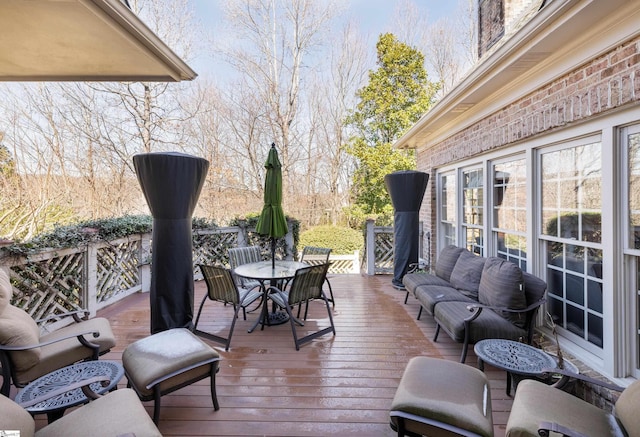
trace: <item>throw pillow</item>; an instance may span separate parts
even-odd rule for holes
[[[457,289],[470,298],[477,300],[479,287],[484,265],[486,259],[475,255],[465,249],[460,255],[451,274],[450,283]]]
[[[482,304],[493,306],[520,310],[526,308],[527,304],[524,289],[524,283],[523,274],[520,268],[512,262],[496,257],[491,257],[486,260],[482,273],[479,289],[479,300]],[[521,328],[525,327],[526,317],[526,313],[516,313],[505,311],[496,311],[501,316]]]
[[[460,255],[464,250],[464,249],[453,245],[449,245],[442,250],[439,255],[435,267],[435,272],[437,276],[449,282],[453,270]]]

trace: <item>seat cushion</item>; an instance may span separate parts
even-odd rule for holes
[[[622,424],[630,437],[640,437],[640,414],[637,413],[640,409],[640,380],[636,380],[623,391],[615,405],[615,415]]]
[[[36,432],[36,437],[57,437],[61,436],[70,437],[135,435],[137,437],[158,437],[162,436],[133,390],[124,388],[111,392],[99,399],[66,414],[66,415]]]
[[[445,280],[445,281],[449,281],[453,270],[460,255],[465,249],[453,245],[449,245],[443,249],[438,256],[435,267],[435,272],[437,276]]]
[[[523,275],[521,270],[518,266],[511,262],[497,257],[491,257],[486,260],[483,270],[480,283],[478,300],[485,305],[515,309],[519,310],[527,308],[527,303],[523,283]],[[506,311],[501,311],[497,313],[522,329],[526,323],[526,313],[514,313]]]
[[[153,382],[174,373],[175,376],[160,382],[160,390],[164,393],[189,381],[210,373],[211,367],[209,363],[191,369],[194,365],[219,358],[219,354],[213,349],[188,330],[183,328],[176,328],[157,333],[133,343],[124,350],[122,360],[125,371],[130,383],[135,386],[140,395],[146,397],[153,395]]]
[[[20,371],[17,375],[18,381],[22,384],[29,382],[38,377],[57,369],[88,358],[92,357],[92,350],[84,346],[75,338],[70,338],[41,347],[40,357],[38,365],[26,370]],[[77,323],[73,323],[50,333],[42,335],[40,339],[43,343],[49,341],[84,332],[99,332],[100,336],[95,338],[91,335],[83,336],[90,342],[99,344],[101,353],[109,350],[115,346],[115,337],[107,319],[98,317]]]
[[[460,255],[451,274],[450,281],[451,285],[459,290],[469,297],[477,300],[480,281],[485,263],[486,258],[477,256],[466,250],[460,254]]]
[[[421,286],[425,285],[429,285],[450,286],[451,284],[447,281],[435,275],[424,273],[411,273],[403,276],[403,283],[408,291],[415,293],[416,289]]]
[[[0,315],[0,344],[7,346],[23,346],[36,345],[40,342],[38,326],[28,313],[21,309],[9,304]],[[20,372],[27,371],[36,365],[40,360],[41,352],[41,348],[35,348],[23,351],[15,351],[10,353],[15,371]]]
[[[12,400],[10,398],[0,395],[0,430],[11,430],[20,431],[19,437],[33,437],[35,430],[35,422],[31,415],[24,409]],[[0,435],[4,435],[2,432]]]
[[[491,310],[484,308],[481,313],[471,324],[471,330],[469,334],[469,342],[474,343],[484,339],[493,338],[506,339],[518,341],[527,339],[527,331],[518,327]],[[438,323],[456,342],[464,342],[465,329],[464,320],[473,314],[466,308],[470,303],[460,302],[440,302],[435,306],[434,313],[434,318]]]
[[[608,436],[621,435],[614,418],[603,410],[561,390],[534,380],[526,380],[519,382],[505,432],[507,437],[538,437],[538,424],[542,421],[557,423],[585,435],[594,436]]]
[[[485,436],[493,436],[491,401],[489,382],[484,373],[473,367],[447,360],[428,357],[414,357],[409,360],[394,397],[390,410],[392,424],[398,424],[394,412],[406,413],[447,425],[453,426]],[[415,423],[414,427],[408,426],[408,430],[422,433],[425,429],[420,427],[420,423]]]
[[[434,313],[434,308],[439,302],[454,301],[458,301],[470,303],[478,302],[466,296],[453,287],[447,286],[427,285],[425,286],[419,286],[415,292],[415,296],[421,304],[424,309],[432,316]]]

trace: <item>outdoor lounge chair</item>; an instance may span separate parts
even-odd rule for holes
[[[489,380],[483,372],[466,364],[430,357],[414,357],[409,360],[402,377],[390,409],[391,427],[401,436],[407,435],[462,436],[489,437],[494,436]],[[618,391],[622,393],[615,404],[614,413],[607,412],[560,389],[532,379],[522,380],[518,386],[506,427],[506,437],[533,437],[555,435],[574,437],[602,437],[617,436],[640,437],[640,381],[636,381],[625,389],[609,383],[565,370],[555,368],[545,370],[546,375],[560,374]]]
[[[148,437],[161,437],[161,434],[151,419],[134,391],[130,389],[119,389],[101,397],[69,413],[52,423],[43,427],[37,431],[33,417],[22,407],[7,397],[0,395],[0,435],[18,435],[22,437],[84,437],[88,436],[101,437],[127,436]],[[19,431],[19,434],[4,434],[3,431]]]
[[[561,435],[572,437],[582,437],[587,436],[600,437],[617,436],[640,437],[640,379],[633,382],[627,389],[581,374],[576,374],[560,369],[547,369],[548,374],[561,374],[612,390],[621,392],[612,413],[602,409],[566,392],[535,380],[525,380],[520,382],[517,389],[506,429],[506,437],[513,437]]]
[[[82,320],[80,315],[87,315],[84,311],[56,315],[39,321],[44,322],[56,318],[72,317],[74,322],[50,333],[42,334],[37,322],[27,312],[10,304],[13,290],[7,272],[0,268],[0,364],[2,368],[3,385],[0,392],[5,396],[9,396],[11,380],[16,387],[22,387],[39,377],[58,369],[82,360],[95,360],[115,346],[115,339],[108,320],[103,318],[97,318]]]
[[[299,350],[300,345],[308,342],[313,339],[331,332],[335,335],[335,329],[331,312],[327,297],[322,289],[326,276],[329,264],[320,264],[320,265],[305,267],[297,270],[295,275],[288,290],[284,291],[272,286],[267,290],[272,301],[286,310],[290,321],[296,349]],[[302,337],[298,338],[295,325],[305,326],[303,322],[294,318],[292,308],[297,305],[306,304],[310,301],[317,299],[322,299],[325,303],[329,318],[330,326]]]
[[[207,293],[203,298],[198,311],[193,332],[200,336],[225,344],[225,350],[229,350],[231,339],[238,313],[242,308],[244,320],[246,320],[246,308],[263,295],[262,291],[259,284],[250,289],[239,288],[236,284],[230,270],[220,266],[212,266],[199,264],[199,266],[207,286]],[[234,313],[233,317],[227,338],[197,329],[200,319],[204,304],[207,299],[232,305],[234,309]]]

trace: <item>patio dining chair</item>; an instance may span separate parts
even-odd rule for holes
[[[327,263],[298,269],[288,289],[282,290],[272,286],[267,289],[269,298],[277,305],[285,309],[289,317],[290,322],[296,348],[297,351],[302,344],[306,343],[317,337],[330,333],[336,334],[330,307],[326,296],[322,288],[325,281],[329,264]],[[305,323],[294,317],[292,308],[297,305],[306,304],[310,301],[320,299],[324,301],[328,314],[330,326],[311,333],[299,338],[296,329],[295,325],[304,326]]]
[[[302,252],[300,261],[310,265],[316,265],[329,263],[330,254],[332,250],[331,248],[318,247],[312,246],[305,246]],[[335,309],[335,301],[331,285],[328,276],[324,278],[329,290],[329,296],[327,299]],[[304,319],[306,319],[308,306],[306,307]]]
[[[240,265],[245,264],[258,262],[262,261],[261,247],[255,246],[249,246],[247,247],[241,247],[229,248],[227,252],[228,254],[230,268],[233,270]],[[261,284],[259,281],[246,278],[238,277],[234,275],[235,280],[239,286],[246,289],[250,289]]]
[[[82,360],[95,360],[115,346],[115,339],[109,321],[104,318],[82,319],[88,314],[84,311],[79,311],[55,315],[36,321],[25,311],[11,304],[13,289],[7,272],[0,267],[0,364],[3,381],[0,391],[5,396],[9,396],[11,381],[17,387],[24,387],[30,382],[50,372]],[[53,320],[69,318],[73,323],[51,332],[41,333],[41,328],[38,323],[45,324]]]
[[[225,344],[225,350],[229,350],[231,339],[238,314],[241,308],[243,311],[243,317],[246,321],[246,308],[263,295],[259,282],[256,286],[249,289],[238,287],[232,275],[230,270],[220,266],[204,265],[200,264],[199,266],[208,289],[201,302],[196,319],[193,332],[197,335]],[[200,319],[204,304],[207,299],[232,305],[234,310],[234,314],[227,338],[223,337],[197,329]]]

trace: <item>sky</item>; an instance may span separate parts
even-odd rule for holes
[[[391,25],[395,9],[402,0],[339,0],[346,5],[345,14],[355,17],[360,25],[362,32],[377,36],[382,33],[392,30]],[[458,0],[411,0],[431,23],[443,17],[452,17],[458,6]],[[198,17],[206,27],[215,28],[222,18],[220,5],[227,0],[190,0]],[[206,75],[212,64],[204,58],[194,60],[191,66],[201,75]]]

